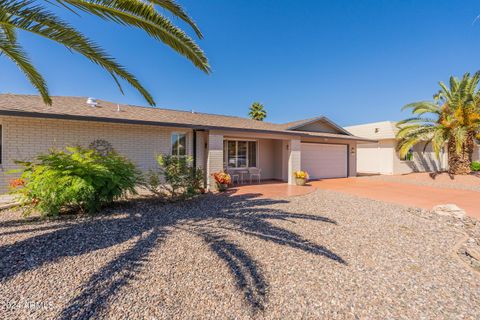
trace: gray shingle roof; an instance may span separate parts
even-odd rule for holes
[[[78,97],[56,96],[52,97],[52,106],[45,105],[40,96],[32,95],[0,94],[0,115],[24,116],[31,117],[97,121],[172,126],[202,129],[217,129],[251,131],[267,132],[283,134],[339,138],[354,140],[364,140],[356,137],[338,134],[297,131],[287,130],[285,124],[278,124],[233,116],[201,113],[158,108],[134,106],[114,103],[102,100],[97,100],[98,104],[95,108],[86,104],[87,97]]]

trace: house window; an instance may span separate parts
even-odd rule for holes
[[[224,143],[224,152],[226,163],[226,167],[231,168],[240,168],[257,167],[257,141],[230,140],[226,140]]]
[[[400,159],[403,161],[413,161],[414,155],[414,151],[413,147],[409,149],[409,150],[403,158]]]
[[[185,156],[186,154],[186,134],[184,133],[172,133],[171,138],[171,154],[174,156]]]

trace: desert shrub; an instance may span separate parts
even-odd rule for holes
[[[480,170],[480,162],[476,161],[475,161],[471,163],[471,170],[477,172],[479,172]]]
[[[203,170],[193,167],[193,166],[191,157],[180,157],[168,155],[159,155],[157,158],[157,162],[159,167],[155,170],[150,170],[147,174],[145,179],[145,187],[154,194],[160,197],[170,200],[177,200],[191,197],[201,192],[203,188]]]
[[[103,155],[94,150],[77,147],[67,147],[66,151],[52,150],[46,154],[38,155],[33,162],[17,162],[21,167],[21,177],[12,185],[12,192],[18,194],[27,214],[34,208],[39,210],[45,216],[57,215],[63,209],[72,208],[91,213],[97,212],[102,206],[129,193],[136,194],[135,188],[141,176],[140,172],[131,161],[113,151]]]

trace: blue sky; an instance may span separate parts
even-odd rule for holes
[[[399,111],[405,103],[431,98],[440,80],[447,81],[449,76],[480,70],[480,22],[472,23],[480,11],[480,1],[404,0],[325,1],[315,0],[294,1],[282,0],[178,0],[198,23],[205,36],[199,43],[209,58],[214,73],[206,75],[164,45],[149,38],[139,31],[105,23],[91,17],[78,18],[70,14],[63,15],[92,39],[99,43],[140,79],[154,97],[159,107],[246,116],[250,104],[255,101],[263,102],[268,112],[268,121],[285,122],[323,114],[342,125],[388,120],[396,120],[408,115]],[[142,105],[146,104],[140,95],[125,83],[125,95],[121,94],[108,74],[82,57],[74,54],[56,44],[22,33],[20,38],[35,63],[46,78],[52,95],[91,96],[111,101]],[[16,67],[0,56],[0,92],[36,93]]]

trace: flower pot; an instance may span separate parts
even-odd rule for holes
[[[296,178],[296,185],[303,186],[305,186],[306,182],[306,179]]]
[[[229,185],[225,184],[217,183],[217,190],[221,192],[223,192],[227,190],[228,186]]]

